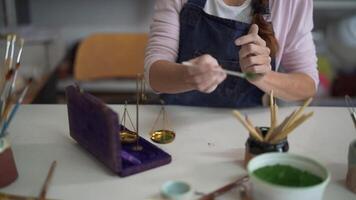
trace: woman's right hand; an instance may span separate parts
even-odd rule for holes
[[[209,93],[213,92],[222,81],[224,81],[227,75],[223,70],[219,64],[216,59],[211,56],[206,54],[193,59],[183,63],[185,70],[184,82],[200,92]]]

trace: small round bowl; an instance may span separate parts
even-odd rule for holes
[[[250,178],[252,185],[252,194],[254,200],[298,200],[305,199],[322,200],[325,189],[330,180],[330,174],[328,170],[322,165],[316,161],[309,158],[297,155],[286,153],[267,153],[256,157],[251,160],[248,165],[247,168]],[[254,175],[254,171],[260,168],[267,166],[272,166],[278,164],[289,165],[301,170],[304,170],[318,176],[324,180],[320,183],[315,185],[303,187],[294,187],[278,185],[265,181]]]
[[[161,189],[161,192],[162,196],[170,200],[189,200],[191,199],[193,194],[192,189],[190,185],[182,181],[169,181],[165,183],[164,183]]]

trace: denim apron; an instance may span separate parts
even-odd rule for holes
[[[204,8],[207,0],[189,0],[183,7],[180,13],[180,39],[177,63],[181,63],[192,59],[204,54],[209,54],[215,58],[224,69],[235,71],[241,71],[238,56],[240,47],[236,46],[234,42],[237,38],[247,34],[250,28],[251,24],[241,22],[228,19],[221,18],[205,13]],[[227,77],[212,93],[208,94],[197,91],[193,91],[177,94],[162,94],[161,97],[166,104],[211,107],[225,107],[229,108],[250,107],[261,106],[264,92],[246,80],[228,75]],[[272,70],[275,68],[274,62],[272,62]]]

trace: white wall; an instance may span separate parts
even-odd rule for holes
[[[35,27],[35,30],[44,30],[56,38],[55,42],[51,43],[49,50],[49,60],[50,66],[46,65],[45,60],[46,56],[44,46],[33,46],[27,52],[27,58],[23,59],[32,66],[37,66],[38,71],[42,71],[48,69],[53,69],[63,57],[72,45],[94,32],[148,32],[150,22],[152,18],[154,4],[155,0],[30,0],[30,4],[31,26]]]
[[[154,0],[31,0],[30,3],[32,22],[33,26],[50,27],[59,30],[61,36],[67,45],[71,44],[78,39],[94,32],[148,32],[150,22],[152,17]]]

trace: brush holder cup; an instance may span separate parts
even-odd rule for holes
[[[288,152],[289,148],[289,144],[287,140],[287,139],[282,140],[277,143],[273,143],[263,142],[257,140],[250,135],[245,144],[245,154],[244,163],[245,167],[246,167],[249,161],[256,156],[257,156],[264,153],[275,152],[282,152],[280,153]],[[267,127],[257,127],[259,128],[262,134],[264,138],[270,129]]]
[[[348,159],[348,171],[346,180],[346,184],[349,189],[356,194],[356,140],[355,140],[350,144],[349,148]]]
[[[0,188],[6,187],[16,180],[18,176],[18,174],[12,150],[10,145],[8,141],[4,138],[0,138]]]

